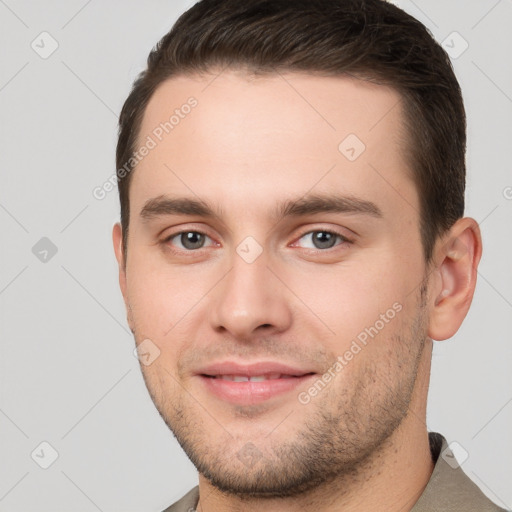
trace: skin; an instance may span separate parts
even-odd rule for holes
[[[482,248],[478,226],[472,218],[462,218],[436,242],[431,265],[424,262],[419,227],[419,197],[402,150],[405,143],[400,96],[392,89],[346,77],[321,77],[297,72],[254,77],[228,69],[220,74],[174,77],[158,87],[145,112],[139,136],[141,142],[192,95],[199,103],[137,166],[131,182],[128,258],[124,258],[120,224],[114,225],[113,240],[127,316],[137,344],[148,338],[161,352],[152,364],[141,366],[148,390],[159,412],[199,471],[200,511],[242,510],[291,511],[410,510],[426,485],[433,469],[425,420],[432,342],[448,338],[456,332],[470,307]],[[374,325],[395,303],[401,308],[307,405],[299,402],[297,393],[309,390],[311,383],[258,404],[233,405],[210,393],[195,372],[212,361],[279,361],[313,371],[321,378],[364,329]],[[272,215],[278,203],[312,194],[334,193],[372,202],[382,214],[323,212],[277,219]],[[217,216],[171,214],[142,218],[140,213],[148,200],[164,195],[205,200],[217,210]],[[349,161],[337,148],[348,134],[356,134],[367,148],[355,161]],[[235,251],[247,236],[254,237],[263,252],[250,264]],[[207,235],[202,249],[186,249],[176,232],[198,230]],[[328,230],[341,235],[332,247],[316,246],[311,233]]]

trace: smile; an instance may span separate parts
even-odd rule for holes
[[[275,373],[270,374],[253,376],[241,375],[219,375],[211,376],[212,378],[219,379],[236,382],[260,382],[268,380],[274,380],[284,378],[282,379],[287,379],[294,378],[294,376],[290,375]]]

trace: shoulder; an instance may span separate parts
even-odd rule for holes
[[[451,511],[456,512],[460,511],[469,512],[507,512],[488,499],[475,483],[466,475],[457,461],[445,438],[439,434],[431,432],[429,435],[432,457],[435,464],[434,470],[426,487],[411,512]]]
[[[195,512],[196,508],[199,498],[199,490],[198,485],[192,489],[178,501],[173,504],[164,510],[163,512]]]

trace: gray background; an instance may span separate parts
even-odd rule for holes
[[[91,193],[113,174],[117,116],[137,73],[143,68],[149,50],[193,1],[32,1],[0,0],[0,87],[1,129],[0,220],[2,237],[0,256],[0,511],[161,511],[196,484],[198,476],[155,410],[144,385],[125,318],[111,239],[111,227],[120,214],[116,189],[100,202]],[[469,455],[462,466],[488,496],[505,508],[512,508],[512,345],[511,341],[512,295],[512,175],[509,164],[512,139],[511,0],[447,1],[402,0],[400,6],[421,20],[450,49],[465,98],[469,127],[467,213],[481,224],[485,246],[475,298],[467,321],[452,340],[435,344],[427,426],[459,444]],[[54,449],[59,456],[46,470],[39,466],[51,463]]]

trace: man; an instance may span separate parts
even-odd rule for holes
[[[426,405],[433,340],[444,340],[456,333],[471,305],[482,247],[478,223],[463,216],[465,179],[465,116],[460,89],[446,54],[419,22],[383,0],[202,0],[184,14],[150,54],[147,70],[138,77],[121,113],[117,160],[122,223],[114,225],[113,238],[128,321],[138,346],[144,380],[159,412],[199,472],[199,486],[167,510],[311,511],[498,511],[459,468],[442,435],[426,431]]]

